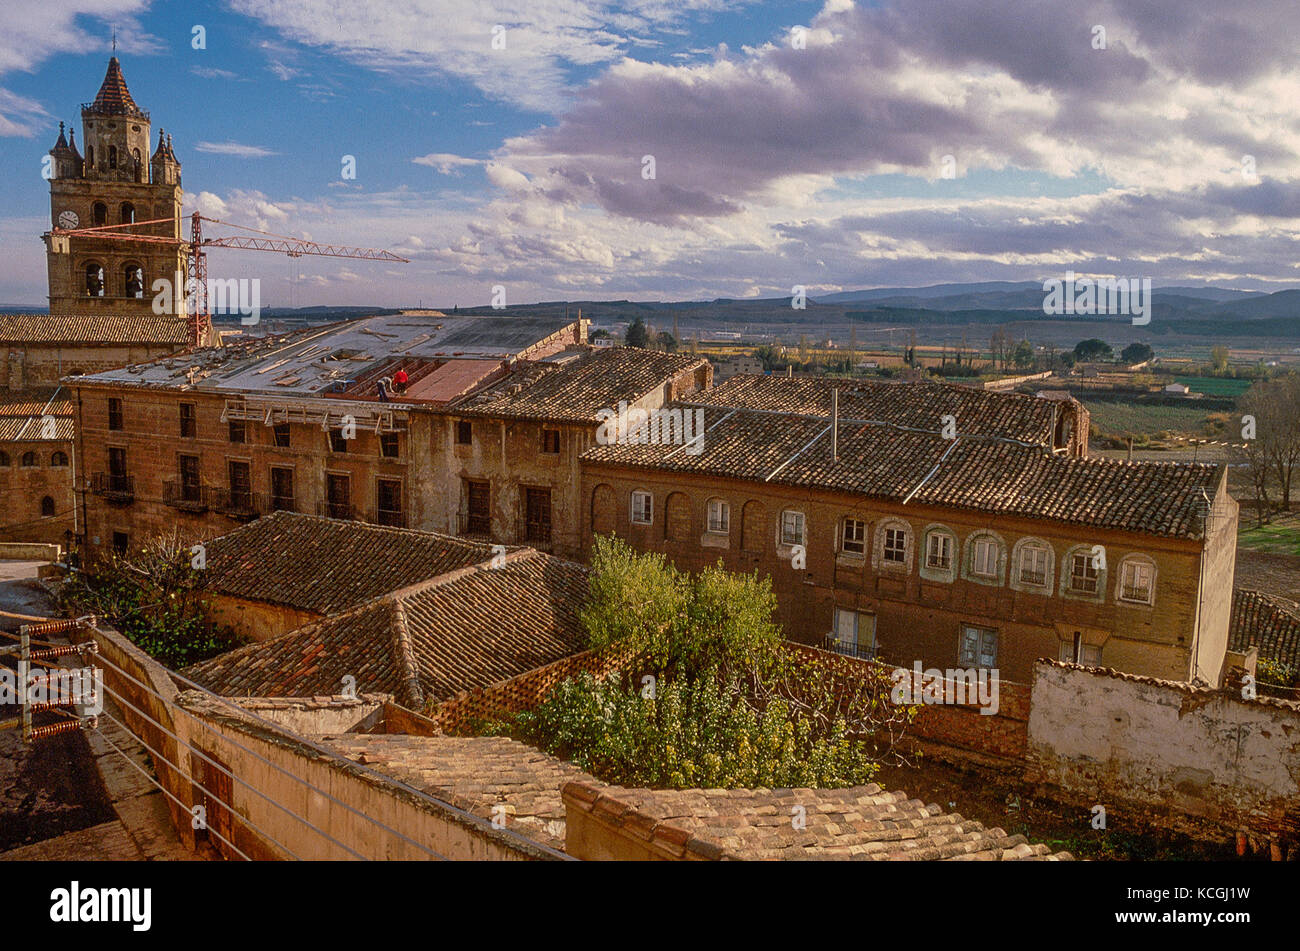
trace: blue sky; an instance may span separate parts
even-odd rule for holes
[[[484,4],[431,0],[365,6],[326,0],[237,0],[191,3],[132,0],[18,0],[0,10],[0,155],[13,178],[0,197],[0,304],[40,304],[45,294],[42,245],[50,205],[40,163],[62,120],[73,124],[102,81],[114,24],[124,73],[135,100],[172,136],[183,167],[188,210],[314,240],[392,248],[413,260],[400,266],[226,251],[212,253],[214,273],[262,278],[264,303],[292,303],[483,304],[500,284],[511,302],[564,298],[700,298],[783,295],[796,283],[817,291],[949,281],[1041,279],[1072,271],[1267,289],[1296,285],[1300,176],[1300,75],[1285,36],[1300,32],[1296,4],[1248,0],[1227,10],[1202,0],[1152,0],[1133,13],[1123,4],[1043,0],[1030,11],[1009,0],[884,0],[875,4],[531,0]],[[344,154],[356,158],[356,180],[340,177]],[[191,45],[195,25],[205,28],[206,50]],[[504,50],[491,47],[497,24],[505,27]],[[644,155],[654,155],[655,178],[644,175]]]

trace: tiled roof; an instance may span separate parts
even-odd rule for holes
[[[873,784],[841,789],[707,789],[673,790],[628,789],[574,781],[562,790],[566,805],[584,810],[642,840],[652,842],[675,857],[742,860],[1071,860],[1070,853],[1053,853],[1047,845],[1029,843],[1023,835],[1010,835],[1000,828],[987,829],[983,824]],[[796,828],[792,816],[802,816],[804,828]]]
[[[126,85],[118,59],[115,55],[109,61],[105,77],[93,103],[89,106],[89,111],[102,115],[120,115],[139,116],[144,115],[134,101]]]
[[[487,561],[493,555],[491,545],[433,533],[280,511],[242,526],[225,535],[207,542],[206,588],[211,592],[283,605],[324,615],[336,613],[377,597],[455,569]]]
[[[56,388],[48,390],[11,393],[0,400],[0,442],[17,441],[71,441],[74,431],[73,407],[71,401]],[[53,430],[48,429],[44,421],[47,416],[53,418]]]
[[[567,781],[595,781],[577,767],[507,737],[424,737],[399,734],[347,734],[311,737],[316,741],[353,760],[369,766],[486,820],[498,817],[491,812],[496,805],[505,805],[507,827],[559,850],[564,848],[565,811],[560,791]]]
[[[178,317],[147,315],[62,315],[40,314],[0,314],[0,343],[38,343],[49,342],[113,344],[118,343],[136,343],[184,345],[187,341],[186,320]]]
[[[1069,457],[1012,441],[962,435],[946,440],[938,431],[920,432],[888,425],[840,420],[837,461],[832,460],[830,423],[822,418],[710,407],[704,410],[704,432],[697,455],[680,446],[624,443],[594,446],[583,454],[583,462],[704,475],[861,494],[894,501],[957,507],[1001,515],[1051,519],[1075,524],[1177,537],[1200,538],[1206,495],[1213,499],[1221,474],[1217,466],[1205,464],[1131,463],[1118,460]]]
[[[624,347],[612,349],[588,348],[569,359],[519,362],[510,375],[455,407],[456,414],[509,418],[540,419],[579,423],[597,422],[597,411],[607,408],[616,411],[620,401],[632,402],[663,386],[665,379],[707,362],[701,357]]]
[[[1259,659],[1275,660],[1300,670],[1300,603],[1246,589],[1235,589],[1229,629],[1229,650],[1244,651],[1253,646],[1257,646]]]
[[[356,691],[392,693],[400,703],[418,709],[428,700],[443,700],[463,690],[491,685],[580,651],[584,645],[578,614],[588,592],[587,568],[527,549],[511,553],[497,569],[488,563],[454,571],[386,595],[267,642],[239,648],[187,669],[184,674],[212,691],[229,696],[305,696],[338,693],[345,676],[354,676]]]
[[[928,382],[904,382],[894,383],[860,380],[826,380],[772,376],[736,375],[689,402],[826,418],[832,414],[832,391],[839,390],[839,413],[842,420],[874,421],[929,431],[940,431],[944,415],[953,415],[957,432],[967,435],[995,436],[1051,446],[1056,410],[1054,402],[1019,393],[999,393],[970,387]]]

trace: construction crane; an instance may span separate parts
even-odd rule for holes
[[[405,263],[410,261],[386,250],[325,244],[264,231],[204,216],[196,212],[191,215],[191,241],[186,245],[188,334],[191,347],[198,347],[207,336],[211,327],[208,299],[206,248],[220,247],[283,253],[291,257],[311,255]],[[81,236],[171,245],[184,244],[173,237],[132,233],[125,229],[175,222],[171,217],[142,221],[77,229],[51,228],[51,234],[63,236]],[[202,225],[203,221],[244,231],[250,234],[209,237],[203,236]]]

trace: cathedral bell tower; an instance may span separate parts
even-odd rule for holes
[[[106,232],[147,237],[149,241],[135,241],[109,235],[46,233],[50,314],[152,315],[153,281],[165,277],[174,289],[184,287],[186,252],[181,223],[182,195],[180,167],[168,137],[160,130],[156,147],[150,155],[151,129],[149,114],[137,106],[127,88],[117,56],[112,56],[96,99],[81,106],[84,158],[77,148],[75,130],[65,139],[63,123],[51,154],[53,177],[50,182],[51,226],[62,229],[104,228]],[[174,311],[175,294],[169,296],[168,313]],[[161,219],[153,225],[136,224]]]

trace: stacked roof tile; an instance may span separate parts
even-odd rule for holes
[[[510,375],[466,400],[455,409],[456,414],[524,419],[540,419],[579,423],[595,423],[600,409],[617,410],[620,401],[632,402],[663,386],[665,378],[706,363],[702,358],[633,348],[589,349],[569,360],[547,360],[518,364]]]
[[[1001,515],[1051,519],[1074,524],[1175,537],[1201,538],[1208,499],[1214,498],[1222,473],[1219,467],[1207,464],[1130,463],[1118,460],[1069,457],[1011,439],[957,433],[956,438],[944,438],[938,424],[928,432],[894,424],[839,418],[837,458],[832,455],[832,425],[827,418],[712,406],[704,408],[704,434],[694,446],[624,442],[595,446],[582,455],[585,462],[855,493],[897,502],[950,506]],[[901,404],[907,402],[906,386],[891,387]]]
[[[12,394],[0,401],[0,442],[11,441],[69,441],[73,438],[74,426],[72,402],[58,389]]]
[[[272,640],[236,649],[185,670],[185,675],[214,692],[229,696],[291,697],[338,693],[344,677],[354,676],[356,691],[391,693],[407,706],[420,709],[427,700],[444,700],[462,690],[487,686],[579,652],[584,647],[579,611],[588,593],[588,568],[528,549],[511,552],[497,568],[489,562],[455,570],[385,595]],[[385,552],[372,548],[370,557],[382,560]]]
[[[251,522],[207,543],[206,589],[210,592],[291,607],[324,615],[340,612],[376,597],[453,570],[488,561],[492,554],[492,546],[440,534],[281,511]]]
[[[123,76],[118,58],[114,56],[109,61],[105,77],[94,100],[84,111],[100,115],[114,115],[140,117],[147,116],[135,103],[128,89]]]
[[[187,340],[185,318],[153,315],[85,315],[45,314],[0,314],[0,343],[73,343],[114,344],[127,343],[184,345]]]
[[[1258,647],[1258,658],[1280,662],[1300,671],[1300,604],[1290,600],[1245,589],[1235,589],[1229,629],[1229,650],[1246,651],[1252,646]]]

